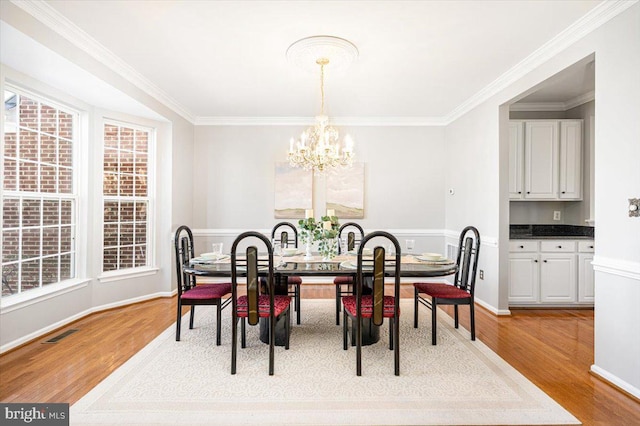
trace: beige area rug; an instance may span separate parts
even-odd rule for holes
[[[302,324],[293,326],[289,351],[275,347],[275,376],[268,376],[268,346],[258,341],[258,327],[248,327],[247,348],[238,350],[237,375],[230,375],[230,310],[223,311],[222,346],[215,346],[214,307],[197,307],[196,329],[188,330],[187,314],[183,321],[181,341],[175,342],[175,326],[168,329],[71,407],[70,424],[161,425],[420,425],[580,424],[579,421],[479,341],[471,342],[467,330],[452,328],[452,319],[440,311],[438,346],[430,345],[430,313],[422,307],[420,328],[414,330],[412,301],[403,299],[400,334],[401,376],[393,375],[393,351],[388,350],[388,324],[382,327],[380,343],[363,348],[363,376],[356,377],[355,347],[342,350],[342,326],[335,326],[335,302],[331,300],[302,300]]]

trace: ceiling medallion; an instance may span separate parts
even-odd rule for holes
[[[358,56],[359,52],[355,45],[349,41],[340,37],[321,35],[303,38],[290,45],[286,52],[286,56],[289,61],[300,68],[310,72],[317,72],[317,59],[326,57],[329,61],[327,69],[333,72],[347,68]]]

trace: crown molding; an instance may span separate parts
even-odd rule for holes
[[[595,100],[595,91],[591,91],[565,102],[543,102],[517,103],[510,105],[510,111],[566,111],[591,101]]]
[[[614,0],[612,1],[604,1],[597,6],[584,16],[517,64],[456,108],[444,117],[444,123],[449,124],[487,100],[491,97],[515,82],[574,43],[638,2],[640,0]]]
[[[568,110],[576,107],[591,101],[595,101],[595,91],[591,91],[587,93],[582,95],[581,95],[566,102],[565,103],[566,110]]]
[[[195,118],[194,123],[197,126],[311,126],[315,121],[314,117],[215,117],[200,116]],[[435,117],[331,117],[330,121],[332,125],[341,126],[354,126],[399,127],[409,127],[413,126],[418,127],[443,126],[447,124],[441,118]]]
[[[584,16],[471,97],[443,117],[363,117],[338,119],[332,120],[335,124],[357,126],[446,126],[510,85],[584,36],[602,25],[638,2],[640,0],[612,0],[601,3]],[[193,124],[198,125],[236,125],[240,126],[261,125],[307,125],[312,123],[312,119],[296,117],[196,117],[185,107],[179,103],[109,50],[90,36],[45,2],[33,0],[11,0],[12,3],[29,14],[85,52]]]
[[[512,111],[527,111],[525,112],[534,111],[566,111],[566,107],[564,102],[530,102],[528,103],[517,103],[510,105],[509,110]]]
[[[195,119],[192,113],[120,58],[45,2],[32,0],[11,0],[11,2],[89,55],[100,62],[119,75],[193,124]]]

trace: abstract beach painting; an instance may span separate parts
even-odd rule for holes
[[[311,209],[313,205],[312,201],[313,179],[312,172],[307,170],[291,167],[287,162],[277,162],[275,165],[275,184],[274,217],[290,219],[304,218],[305,213],[305,209]]]
[[[326,175],[326,208],[335,210],[336,216],[340,218],[364,218],[364,162],[354,162],[352,168],[338,169]]]

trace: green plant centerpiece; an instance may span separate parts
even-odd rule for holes
[[[316,232],[318,225],[313,217],[311,217],[304,219],[299,219],[298,224],[300,231],[300,235],[302,243],[305,244],[312,242],[316,240]]]
[[[338,218],[334,215],[329,216],[323,216],[318,224],[316,231],[317,237],[319,244],[318,248],[321,255],[323,256],[323,260],[330,260],[336,256],[338,251],[338,234],[340,225]]]
[[[300,230],[300,235],[302,243],[306,245],[306,254],[305,259],[312,260],[311,249],[312,242],[318,241],[318,249],[324,260],[329,260],[337,255],[338,243],[338,234],[340,225],[338,217],[333,214],[332,211],[330,215],[322,216],[320,220],[316,221],[314,217],[310,216],[304,219],[298,220],[298,226]]]

